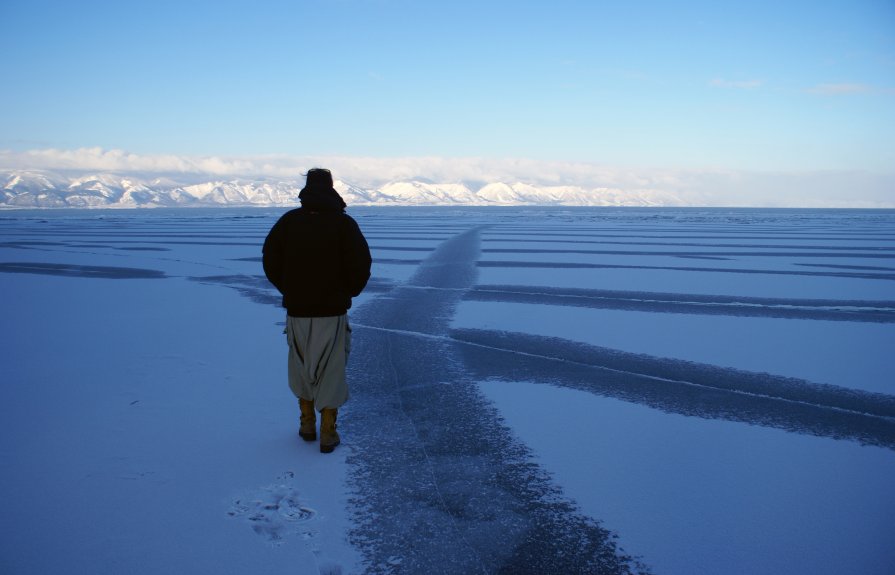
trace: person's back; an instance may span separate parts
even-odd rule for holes
[[[264,252],[265,272],[270,280],[284,296],[283,305],[292,317],[320,317],[344,314],[350,307],[352,298],[360,294],[369,276],[369,253],[367,245],[355,221],[342,211],[316,210],[303,206],[284,215],[272,229],[265,244]]]
[[[316,439],[316,409],[322,412],[320,451],[329,453],[341,441],[334,428],[337,409],[349,398],[344,368],[350,349],[351,333],[347,315],[352,298],[360,294],[370,277],[371,258],[368,245],[355,220],[345,213],[345,203],[334,189],[331,175],[328,170],[315,169],[308,172],[306,185],[300,195],[302,207],[288,212],[277,221],[266,238],[263,248],[263,265],[266,276],[283,296],[283,306],[287,311],[287,339],[289,346],[289,386],[299,399],[301,411],[300,436],[309,441]]]

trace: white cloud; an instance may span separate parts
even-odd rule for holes
[[[286,162],[278,162],[276,158],[223,158],[215,156],[202,157],[170,155],[142,155],[115,149],[107,150],[100,148],[80,148],[75,150],[41,149],[18,152],[12,151],[0,151],[0,167],[15,169],[32,169],[76,171],[96,171],[122,173],[159,174],[186,174],[232,176],[264,175],[286,177],[300,175],[300,170]]]
[[[327,156],[317,157],[278,155],[237,158],[164,155],[143,155],[117,150],[106,150],[99,148],[84,148],[72,150],[44,149],[19,152],[0,150],[0,168],[70,171],[147,174],[175,174],[226,177],[300,178],[311,167],[329,167],[340,178],[362,186],[377,186],[392,181],[421,179],[444,183],[465,181],[502,182],[524,181],[545,185],[589,185],[596,183],[614,185],[624,183],[631,185],[649,183],[642,173],[586,163],[540,161],[510,158],[494,159],[483,158],[399,157],[390,158]]]

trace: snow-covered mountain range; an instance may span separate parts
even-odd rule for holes
[[[298,194],[304,183],[304,179],[220,179],[191,177],[143,178],[128,175],[105,173],[75,175],[41,171],[0,171],[0,208],[130,208],[147,207],[290,206],[298,203]],[[421,181],[402,181],[389,183],[373,188],[363,188],[344,181],[336,181],[335,186],[348,205],[435,206],[508,206],[531,205],[584,206],[682,206],[687,204],[672,193],[650,189],[626,190],[605,187],[587,188],[576,186],[546,186],[518,182],[466,183],[436,183]]]

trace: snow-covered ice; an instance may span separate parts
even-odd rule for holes
[[[498,208],[351,208],[374,251],[373,279],[350,313],[355,333],[349,371],[352,398],[339,416],[344,444],[328,457],[297,438],[297,407],[286,385],[282,311],[260,268],[260,244],[281,209],[3,212],[0,216],[0,279],[2,294],[0,417],[0,487],[8,499],[0,523],[0,573],[627,573],[895,573],[895,362],[895,211]]]

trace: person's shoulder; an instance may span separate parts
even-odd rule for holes
[[[288,224],[289,222],[301,217],[302,215],[302,207],[298,207],[290,210],[281,215],[276,224]]]
[[[342,220],[347,228],[353,231],[358,231],[360,230],[359,226],[354,218],[350,215],[344,212],[341,214]]]

